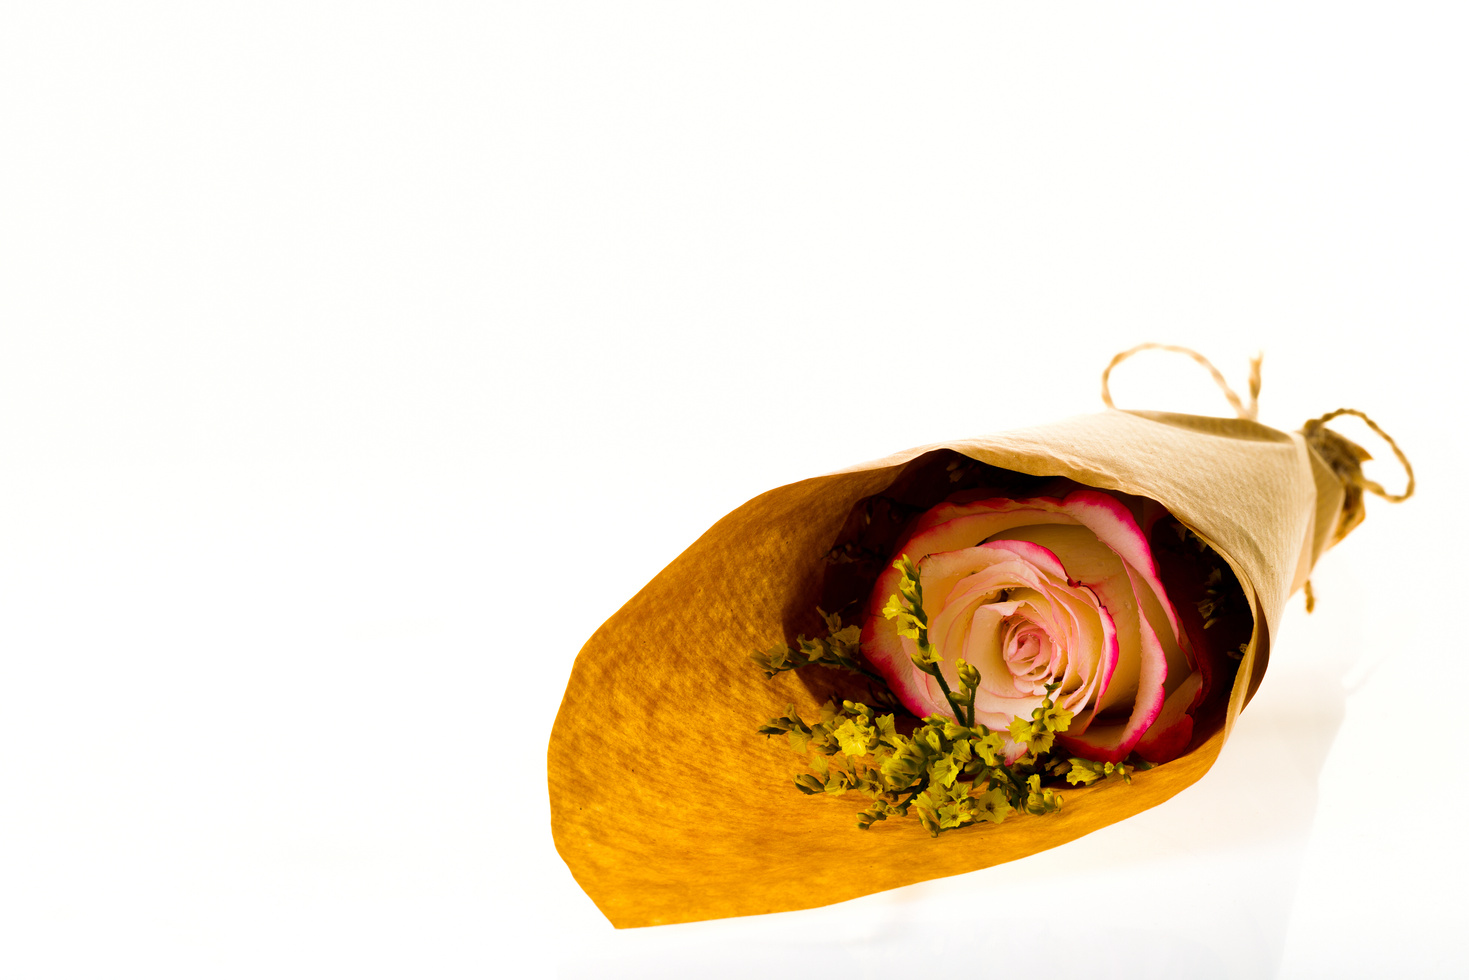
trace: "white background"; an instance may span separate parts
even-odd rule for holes
[[[292,3],[8,3],[0,14],[0,970],[6,977],[630,977],[1069,973],[1125,977],[1433,977],[1459,974],[1469,856],[1462,743],[1465,318],[1466,20],[1459,4],[974,5]],[[1261,693],[1204,783],[1135,820],[1016,864],[809,912],[616,933],[577,887],[550,844],[543,753],[574,654],[594,628],[712,522],[759,491],[914,445],[1097,410],[1099,372],[1112,353],[1147,339],[1198,347],[1242,387],[1248,354],[1266,351],[1262,420],[1288,429],[1341,404],[1369,410],[1412,455],[1423,489],[1400,508],[1372,500],[1367,523],[1318,567],[1316,615],[1292,603]],[[1227,413],[1205,374],[1184,359],[1149,353],[1120,369],[1114,389],[1121,406]],[[1343,424],[1381,457],[1369,473],[1395,489],[1404,481],[1379,442]]]

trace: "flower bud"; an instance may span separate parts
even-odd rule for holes
[[[979,671],[962,659],[957,664],[958,677],[961,683],[966,689],[973,690],[978,688],[980,681]]]
[[[809,774],[801,774],[794,777],[794,781],[798,789],[808,795],[812,795],[824,792],[825,788],[824,784],[814,776]]]

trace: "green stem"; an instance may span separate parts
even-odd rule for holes
[[[932,674],[936,679],[959,724],[972,727],[971,723],[965,721],[965,714],[961,703],[952,694],[943,675],[939,664],[933,664],[933,670]]]
[[[906,810],[921,793],[928,787],[929,781],[928,775],[925,773],[916,785],[900,790],[889,791],[894,797],[904,794],[911,794],[907,800],[893,803],[892,806],[902,808],[905,816]]]
[[[887,685],[886,679],[874,672],[860,666],[843,664],[842,666],[847,669],[866,676],[870,679]]]

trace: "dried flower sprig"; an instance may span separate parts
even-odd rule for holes
[[[767,736],[785,734],[792,750],[808,757],[810,771],[793,777],[796,788],[804,794],[839,796],[854,791],[872,802],[857,815],[857,827],[866,830],[878,821],[915,814],[931,835],[983,822],[998,823],[1017,811],[1042,816],[1062,808],[1062,796],[1042,781],[1063,777],[1073,784],[1091,784],[1115,774],[1128,782],[1136,766],[1050,757],[1056,735],[1067,730],[1073,714],[1057,706],[1051,696],[1058,685],[1047,687],[1047,695],[1028,721],[1016,718],[1009,728],[1010,740],[1027,748],[1014,762],[1005,762],[1005,737],[972,722],[973,698],[980,679],[977,670],[966,664],[960,668],[960,691],[949,694],[956,718],[934,715],[922,720],[910,734],[899,733],[896,716],[850,700],[825,702],[819,720],[805,721],[791,704],[783,716],[769,719],[757,731]],[[823,614],[832,633],[823,640],[799,640],[799,648],[811,663],[847,667],[839,661],[850,655],[854,627],[842,627],[839,617]],[[898,602],[896,615],[906,615],[921,650],[926,646],[918,582],[907,583],[908,565],[902,595],[911,605]],[[772,662],[765,653],[752,657],[769,676],[808,664],[790,663],[791,650],[785,659]]]
[[[957,664],[962,687],[957,694],[951,690],[940,668],[941,658],[928,641],[928,619],[923,607],[923,593],[918,570],[905,553],[893,565],[901,574],[898,593],[893,594],[883,609],[884,618],[897,621],[898,635],[914,639],[918,647],[910,658],[918,669],[935,678],[945,698],[961,724],[973,724],[973,705],[979,678],[978,672],[961,658]]]
[[[796,648],[776,645],[765,651],[756,651],[749,657],[761,670],[767,680],[779,673],[815,665],[838,668],[863,675],[885,685],[882,677],[868,668],[861,657],[860,648],[861,627],[854,625],[843,627],[839,616],[826,613],[818,608],[817,612],[826,623],[829,632],[827,637],[814,639],[798,636]]]

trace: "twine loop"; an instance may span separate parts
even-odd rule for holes
[[[1333,543],[1338,542],[1365,519],[1364,490],[1392,503],[1399,503],[1412,496],[1416,488],[1415,476],[1409,460],[1393,438],[1365,413],[1355,409],[1341,408],[1307,422],[1301,431],[1307,442],[1331,467],[1343,485],[1344,495],[1342,511],[1333,535]],[[1389,493],[1378,483],[1365,477],[1361,464],[1373,458],[1365,449],[1326,427],[1327,422],[1344,415],[1350,415],[1360,419],[1389,446],[1406,473],[1407,483],[1402,494]]]
[[[1308,422],[1303,426],[1302,433],[1315,447],[1318,443],[1332,447],[1331,451],[1322,453],[1336,469],[1343,445],[1347,446],[1344,481],[1393,503],[1405,501],[1412,496],[1416,488],[1415,475],[1409,460],[1393,438],[1365,413],[1356,409],[1340,408]],[[1326,423],[1345,414],[1359,418],[1390,447],[1406,473],[1407,479],[1405,490],[1400,494],[1390,494],[1378,483],[1362,476],[1360,463],[1372,458],[1365,450],[1326,428]]]
[[[1250,360],[1249,391],[1249,401],[1247,406],[1235,391],[1229,386],[1221,372],[1203,355],[1189,348],[1155,343],[1145,343],[1115,355],[1102,374],[1102,398],[1105,405],[1112,410],[1116,408],[1110,393],[1109,381],[1112,370],[1125,360],[1142,351],[1153,349],[1184,354],[1206,368],[1240,419],[1257,422],[1258,410],[1258,397],[1261,383],[1260,370],[1263,354],[1258,354]]]

